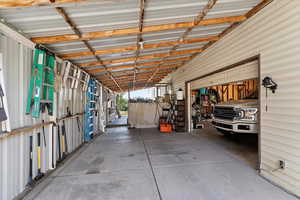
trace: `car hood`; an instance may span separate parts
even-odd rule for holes
[[[216,105],[216,107],[220,106],[221,107],[258,107],[258,100],[234,100],[236,101],[232,101],[221,103]]]

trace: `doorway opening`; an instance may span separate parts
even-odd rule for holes
[[[128,97],[127,99],[125,93],[121,93],[116,95],[116,104],[115,109],[116,117],[111,120],[109,124],[109,128],[110,127],[127,126],[128,124]]]
[[[190,132],[204,136],[210,140],[224,146],[229,153],[239,159],[244,161],[253,168],[259,168],[260,158],[260,101],[259,92],[260,88],[259,83],[259,59],[257,58],[246,62],[242,62],[231,67],[225,67],[224,70],[219,70],[186,83],[186,87],[189,101],[188,104],[188,126]]]

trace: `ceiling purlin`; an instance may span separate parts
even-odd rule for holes
[[[136,28],[119,29],[111,30],[94,32],[90,32],[82,34],[82,37],[79,37],[75,34],[68,34],[52,36],[38,37],[31,38],[32,41],[38,44],[46,44],[63,42],[74,41],[89,40],[112,37],[121,36],[135,35],[139,33],[138,27]],[[181,23],[165,24],[150,26],[144,26],[142,32],[143,34],[146,33],[165,31],[172,30],[183,29],[193,27],[195,26],[194,22],[179,22]],[[244,21],[248,18],[243,15],[239,16],[233,16],[218,18],[202,20],[197,26],[202,26],[215,25],[229,23],[240,22]]]
[[[191,54],[198,52],[202,52],[203,50],[202,48],[199,48],[195,49],[188,49],[184,50],[174,51],[170,53],[158,53],[147,55],[140,56],[138,57],[138,61],[145,60],[161,58],[169,58],[173,56],[179,56]],[[126,57],[128,58],[123,58],[111,60],[104,60],[103,62],[95,61],[84,63],[78,64],[78,66],[82,68],[89,67],[97,66],[103,64],[105,65],[108,64],[124,63],[131,62],[135,61],[136,58],[134,57]]]
[[[155,49],[163,47],[171,47],[175,45],[193,44],[205,42],[215,41],[219,39],[217,36],[212,36],[214,37],[200,38],[190,39],[182,41],[172,41],[156,43],[143,44],[143,49]],[[117,48],[113,48],[100,50],[96,50],[94,53],[97,55],[107,55],[132,51],[136,51],[138,45],[132,45],[134,46],[121,47]],[[88,51],[86,52],[80,52],[72,53],[62,54],[58,55],[63,59],[69,59],[81,57],[93,56],[92,52]]]
[[[110,71],[121,70],[127,69],[130,70],[134,68],[135,66],[134,64],[131,64],[127,65],[121,65],[115,66],[104,68],[97,68],[95,69],[85,70],[89,73],[95,73],[104,72],[108,70]],[[138,62],[137,67],[145,66],[149,66],[158,64],[175,63],[183,61],[186,61],[190,59],[190,56],[185,56],[187,57],[184,57],[172,59],[165,60],[164,62],[160,61],[154,61],[139,63]]]

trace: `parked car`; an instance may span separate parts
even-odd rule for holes
[[[231,101],[229,102],[218,104],[215,106],[213,114],[213,120],[212,122],[215,128],[220,132],[226,135],[239,133],[246,134],[258,134],[258,119],[257,121],[258,115],[258,99],[245,99],[243,100]]]

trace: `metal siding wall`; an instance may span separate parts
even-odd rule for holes
[[[262,110],[261,115],[262,159],[262,175],[295,194],[300,196],[300,105],[300,53],[299,49],[300,43],[300,1],[292,0],[274,0],[272,3],[223,38],[183,67],[179,69],[171,75],[173,83],[175,89],[184,87],[184,82],[192,79],[256,55],[261,54],[261,77],[270,76],[278,83],[279,87],[275,94],[269,93],[268,103],[269,111],[265,112],[265,89],[261,88],[261,106]],[[272,169],[278,168],[278,159],[286,160],[288,168],[283,171],[279,170],[272,172]]]
[[[25,115],[25,110],[27,99],[28,88],[31,75],[32,57],[33,51],[17,42],[3,35],[0,35],[0,51],[3,55],[4,68],[3,72],[8,102],[8,106],[12,129],[35,125],[41,123],[44,118],[45,122],[56,120],[55,116],[50,117],[48,114],[41,114],[41,119],[34,119],[29,115]],[[42,135],[42,129],[35,129],[34,131],[8,137],[0,138],[0,200],[10,200],[22,192],[27,184],[29,179],[29,136],[33,135],[33,144],[34,148],[33,157],[33,177],[37,175],[37,153],[36,151],[37,137],[36,133],[40,132]],[[72,114],[75,114],[84,112],[85,94],[80,88],[76,89],[70,89],[64,86],[60,92],[64,95],[60,99],[60,93],[56,93],[58,101],[55,103],[57,118],[61,118],[67,115],[66,108],[70,107]],[[73,151],[83,143],[82,134],[84,120],[82,114],[80,118],[81,131],[79,132],[76,118],[68,119],[65,120],[68,143],[68,152]],[[43,146],[43,135],[42,138],[42,172],[46,172],[52,169],[51,143],[52,137],[52,126],[45,126],[45,133],[47,146]],[[57,139],[57,128],[54,128],[54,138]],[[58,160],[58,153],[55,151],[55,159]],[[59,122],[60,128],[63,122]],[[96,130],[101,128],[96,127]]]
[[[13,129],[38,123],[37,120],[32,119],[28,116],[25,115],[25,109],[28,85],[29,81],[31,65],[32,50],[2,35],[0,37],[0,51],[3,55],[3,62],[4,66],[3,70],[6,88],[11,128]],[[28,165],[29,155],[28,148],[29,144],[28,137],[33,133],[27,133],[25,134],[0,140],[0,150],[1,168],[0,175],[1,173],[0,188],[1,188],[0,197],[4,200],[12,198],[23,190],[28,180]]]

